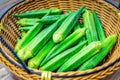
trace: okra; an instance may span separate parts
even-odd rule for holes
[[[39,24],[35,24],[32,29],[31,29],[26,33],[24,37],[21,37],[23,38],[19,41],[20,42],[16,44],[15,48],[15,52],[19,52],[17,51],[19,50],[30,42],[36,35],[42,28],[43,24],[41,23],[37,23]]]
[[[41,29],[42,29],[43,25],[42,23],[36,23],[31,30],[28,31],[28,32],[21,40],[16,46],[15,48],[15,52],[16,52],[21,48],[28,44],[36,35]],[[49,15],[51,11],[50,11],[44,16],[42,17],[44,17],[48,15],[48,13]]]
[[[19,25],[24,26],[32,26],[37,23],[39,23],[37,22],[41,19],[35,18],[23,18],[18,21],[17,22]]]
[[[59,19],[63,16],[68,15],[69,14],[63,14],[61,15],[52,15],[46,16],[39,20],[38,22],[42,22],[44,24],[52,24],[53,23]]]
[[[80,23],[78,21],[74,27],[74,31],[78,29],[80,29]]]
[[[38,68],[39,67],[41,62],[52,48],[55,44],[53,40],[51,38],[50,41],[46,43],[44,47],[39,51],[37,55],[32,58],[28,61],[28,67],[33,68]]]
[[[29,31],[33,26],[29,26],[31,27],[21,27],[17,29],[19,30]]]
[[[82,29],[84,27],[84,23],[81,23],[80,26]]]
[[[52,49],[45,58],[40,65],[41,66],[42,66],[51,59],[62,52],[63,51],[71,47],[77,43],[80,39],[81,38],[85,35],[85,33],[86,29],[84,27],[83,29],[79,29],[74,32],[71,34],[65,39],[60,43],[53,47]]]
[[[98,41],[98,37],[95,24],[93,15],[90,11],[89,16],[90,25],[89,28],[90,26],[90,31],[92,35],[92,41]]]
[[[37,54],[38,50],[40,50],[44,45],[52,36],[53,34],[56,30],[62,23],[63,21],[67,16],[67,15],[64,16],[60,18],[62,19],[60,19],[53,24],[41,31],[31,42],[27,45],[25,49],[24,49],[19,52],[18,51],[18,55],[21,59],[22,60],[24,61],[32,57]]]
[[[58,68],[72,56],[76,53],[85,45],[87,41],[83,41],[82,43],[78,44],[75,46],[71,48],[66,50],[55,57],[53,58],[44,65],[41,67],[39,68],[42,70],[53,71],[57,69]]]
[[[65,20],[62,24],[53,35],[53,41],[56,43],[60,42],[68,35],[71,30],[75,25],[79,18],[82,13],[82,12],[85,7],[86,6],[83,6],[75,12],[70,13],[70,14]]]
[[[89,27],[88,28],[89,24],[88,21],[89,23],[89,16],[88,11],[87,9],[83,15],[83,20],[84,26],[87,30],[86,31],[86,38],[88,42],[88,44],[92,42],[92,39]]]
[[[103,41],[105,38],[105,34],[101,24],[99,19],[94,9],[92,12],[93,13],[95,25],[97,30],[98,36],[100,41]]]
[[[57,8],[52,8],[48,9],[44,9],[36,10],[29,11],[19,14],[14,14],[13,16],[21,18],[35,18],[42,17],[50,11],[50,14],[61,14],[62,12],[62,10]]]
[[[22,26],[31,26],[35,24],[35,23],[39,23],[40,22],[44,24],[51,24],[58,20],[59,18],[60,20],[60,17],[64,16],[62,15],[47,15],[49,16],[44,16],[44,17],[40,19],[36,18],[26,18],[20,19],[17,23]],[[65,13],[64,15],[66,15]]]
[[[21,31],[21,38],[23,38],[26,34],[26,32],[25,31]]]
[[[74,31],[78,29],[83,28],[79,22],[75,24],[77,25],[74,26]],[[82,39],[80,39],[79,43],[80,43],[86,40],[85,37],[86,36],[82,37]]]
[[[73,70],[79,66],[83,63],[94,55],[98,52],[100,51],[101,47],[101,42],[97,41],[96,42],[92,42],[85,47],[81,49],[78,53],[75,54],[67,61],[59,68],[57,72],[64,72]]]
[[[112,34],[114,35],[109,36],[104,40],[102,42],[102,47],[100,51],[101,52],[99,52],[90,59],[83,64],[82,64],[78,70],[80,71],[94,68],[94,67],[100,63],[108,53],[115,43],[116,43],[117,39],[117,34]]]
[[[20,40],[20,38],[17,38],[16,41],[17,44]]]
[[[85,12],[85,14],[83,18],[85,18],[84,22],[85,20],[84,24],[86,28],[87,26],[88,31],[87,29],[86,35],[88,42],[89,43],[93,41],[98,41],[98,37],[96,29],[94,20],[93,15],[94,14],[90,13],[87,9]]]

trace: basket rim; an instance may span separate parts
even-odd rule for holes
[[[64,75],[55,75],[61,73],[60,71],[59,73],[52,72],[53,74],[52,74],[52,77],[56,77],[56,78],[70,78],[71,77],[85,76],[85,75],[88,75],[93,73],[97,73],[97,72],[103,71],[103,70],[107,69],[115,64],[120,61],[120,57],[115,60],[115,61],[111,62],[111,64],[109,64],[103,67],[101,67],[98,69],[96,70],[91,69],[91,70],[86,70],[86,71],[83,71],[83,73],[75,74],[74,75],[66,75],[65,77]],[[118,12],[119,10],[116,9],[115,6],[112,6],[108,3],[102,0],[96,0],[100,2],[105,3],[105,5],[109,5],[110,8],[113,8],[114,11]],[[7,12],[9,12],[10,10],[19,4],[25,1],[22,1],[14,5],[14,6],[12,6],[10,9],[7,10],[6,12],[4,13],[4,15],[1,17],[0,22],[2,21],[2,20],[5,16]],[[33,72],[32,72],[32,74],[37,74],[40,75],[42,72],[39,72],[40,73],[34,72],[32,69]],[[32,0],[24,0],[29,2],[29,1],[32,1]],[[11,64],[15,66],[15,64]],[[67,72],[64,72],[64,73],[67,73]],[[2,40],[0,39],[0,41]],[[71,72],[73,72],[72,70]],[[88,73],[87,71],[89,71]],[[1,47],[0,50],[1,50]],[[63,73],[63,72],[62,72]],[[87,72],[87,73],[86,72]]]

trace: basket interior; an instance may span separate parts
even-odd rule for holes
[[[79,8],[83,5],[84,5],[90,10],[96,10],[97,13],[100,19],[106,35],[107,36],[111,34],[117,33],[118,34],[118,38],[117,42],[108,55],[99,66],[101,67],[110,63],[120,56],[119,50],[120,46],[119,47],[120,41],[120,27],[119,29],[120,24],[117,14],[117,10],[113,7],[111,7],[108,3],[104,4],[105,2],[101,0],[102,1],[98,0],[35,0],[33,1],[29,1],[29,5],[27,2],[23,4],[18,5],[6,14],[3,18],[1,22],[4,25],[5,29],[5,30],[0,32],[0,33],[5,40],[7,41],[10,46],[14,49],[16,43],[16,39],[21,36],[20,33],[20,31],[18,29],[20,26],[16,24],[16,23],[18,19],[13,17],[12,14],[16,13],[20,13],[30,10],[45,8],[56,7],[62,9],[64,12],[65,14],[68,10],[72,10],[73,11]],[[13,58],[13,56],[9,54],[11,53],[9,52],[7,52],[5,53]],[[105,63],[107,64],[104,64]]]

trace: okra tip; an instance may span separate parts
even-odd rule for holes
[[[80,8],[84,9],[86,6],[84,5],[80,7]]]
[[[113,34],[113,36],[116,40],[118,36],[117,34]]]
[[[26,26],[24,25],[26,21],[26,18],[22,19],[21,18],[18,22],[17,20],[17,24],[21,25],[22,26]]]
[[[92,10],[92,13],[96,15],[97,15],[96,11],[94,10]]]
[[[33,55],[33,54],[31,50],[27,49],[26,49],[23,59],[26,60],[34,56]]]
[[[94,10],[91,11],[96,13],[96,11]]]
[[[20,20],[16,22],[18,23],[16,24],[21,24],[21,20]]]
[[[20,50],[20,47],[17,45],[16,44],[14,51],[17,52]]]
[[[92,44],[93,44],[93,46],[96,46],[96,48],[100,50],[101,49],[102,43],[100,41],[94,41]],[[97,45],[97,46],[96,45]]]
[[[86,28],[77,29],[80,30],[78,31],[85,33],[87,29]]]
[[[14,17],[18,17],[20,15],[18,14],[13,14]]]
[[[111,39],[112,37],[115,42],[117,41],[118,34],[117,36],[117,34],[113,34],[112,36],[111,34]]]
[[[34,62],[33,60],[32,62],[32,59],[28,61],[28,67],[31,68],[37,68],[38,67]]]
[[[18,51],[17,55],[23,62],[24,60],[24,49],[22,49]]]
[[[60,34],[55,32],[53,35],[53,40],[56,44],[57,43],[63,40],[63,36]]]
[[[55,10],[61,13],[62,13],[62,9],[61,9],[54,7],[49,9],[51,10]]]

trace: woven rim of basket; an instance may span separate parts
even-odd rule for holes
[[[62,72],[58,73],[54,73],[53,71],[52,76],[53,77],[58,78],[62,78],[77,77],[87,75],[96,73],[100,73],[99,74],[94,76],[95,77],[101,75],[102,75],[102,77],[98,77],[98,79],[101,78],[106,77],[106,76],[111,74],[116,70],[119,68],[120,64],[119,59],[120,61],[120,58],[117,59],[110,64],[105,63],[103,66],[100,66],[93,69],[80,72],[78,71],[65,72],[65,73]],[[22,78],[24,76],[29,77],[27,76],[32,77],[36,76],[34,77],[39,78],[41,77],[39,75],[35,75],[39,73],[28,75],[30,74],[26,75],[28,74],[22,69],[17,66],[16,66],[13,64],[9,63],[9,61],[0,54],[1,60],[0,61],[4,62],[3,63],[3,64],[7,65],[8,68],[10,68],[10,70],[19,76],[20,74]],[[11,13],[13,11],[18,7],[21,5],[25,4],[34,0],[27,0],[25,1],[21,2],[23,3],[18,4],[11,8],[11,10],[9,10],[7,14],[3,16],[5,18],[2,18],[1,23],[5,21],[3,20],[6,19],[7,15]],[[114,7],[104,1],[100,0],[96,0],[103,3],[105,4],[105,5],[110,7],[111,9],[117,13],[118,13],[118,10]],[[18,73],[20,72],[14,71],[15,67],[17,69],[15,70],[22,71],[22,74]],[[88,77],[92,77],[94,75],[91,75]],[[34,71],[39,72],[38,70],[34,70]],[[2,49],[5,48],[4,46]],[[6,64],[7,63],[9,64]],[[104,70],[106,71],[103,71]]]

